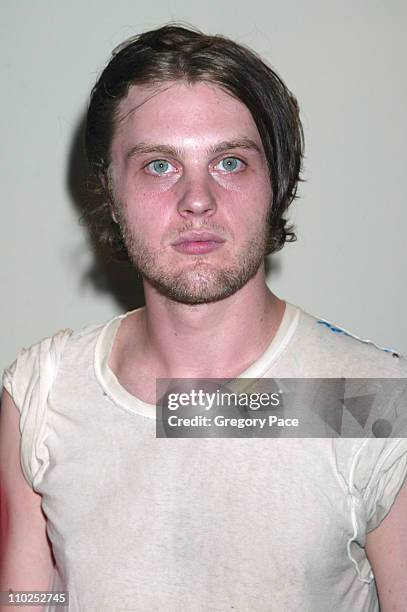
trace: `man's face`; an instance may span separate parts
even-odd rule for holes
[[[258,130],[247,107],[217,86],[201,82],[191,85],[178,81],[155,85],[133,86],[119,106],[111,153],[110,180],[117,217],[130,258],[148,283],[170,299],[189,304],[207,303],[228,297],[245,285],[258,271],[265,254],[272,194],[266,159]]]

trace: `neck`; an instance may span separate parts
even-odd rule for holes
[[[265,282],[264,266],[262,266],[254,277],[243,287],[233,295],[213,303],[197,305],[189,305],[178,303],[160,295],[149,285],[145,283],[146,305],[138,319],[137,348],[133,345],[133,350],[142,355],[143,360],[161,378],[190,377],[222,377],[237,376],[250,366],[265,350],[272,340],[279,326],[284,313],[285,303],[272,294]]]

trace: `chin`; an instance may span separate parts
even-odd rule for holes
[[[220,269],[209,264],[207,265],[200,265],[198,270],[185,269],[180,272],[174,274],[160,275],[154,278],[147,278],[148,282],[162,295],[176,302],[193,305],[213,303],[227,298],[234,294],[246,284],[256,273],[258,269],[253,267],[251,270],[231,268]]]

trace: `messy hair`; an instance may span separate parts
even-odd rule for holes
[[[87,157],[98,188],[105,198],[89,207],[86,217],[97,240],[109,249],[114,259],[129,261],[119,226],[112,219],[110,207],[111,197],[109,186],[109,167],[118,106],[133,85],[159,84],[164,81],[182,81],[189,84],[205,82],[218,86],[230,95],[241,101],[250,111],[261,138],[267,161],[272,189],[272,205],[268,220],[269,225],[267,255],[280,250],[285,243],[297,240],[292,226],[288,226],[285,217],[287,209],[296,196],[303,158],[303,133],[297,101],[278,75],[252,50],[221,35],[207,35],[197,30],[171,24],[132,37],[115,49],[109,62],[102,72],[92,90],[86,120],[85,144]]]

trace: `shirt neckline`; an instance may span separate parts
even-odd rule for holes
[[[156,406],[142,400],[128,392],[120,383],[117,377],[108,364],[115,338],[122,320],[134,313],[145,308],[144,306],[116,316],[111,319],[102,327],[97,339],[94,355],[94,363],[95,375],[105,394],[116,404],[128,412],[156,420]],[[271,342],[257,360],[236,378],[262,378],[269,369],[271,364],[283,351],[291,339],[297,327],[301,310],[289,302],[285,302],[285,308],[283,316],[277,331]]]

